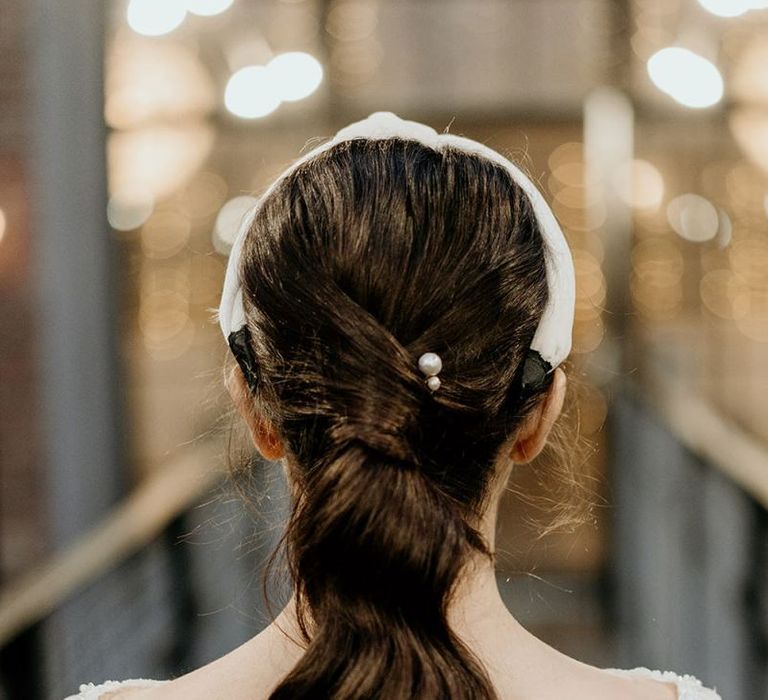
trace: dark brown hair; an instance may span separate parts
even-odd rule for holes
[[[285,444],[294,497],[284,540],[307,652],[271,695],[272,699],[495,698],[486,669],[449,627],[445,613],[460,575],[472,552],[493,557],[477,526],[487,505],[497,454],[549,386],[523,396],[520,385],[522,364],[548,297],[543,241],[527,197],[505,169],[481,157],[451,148],[439,152],[414,141],[357,139],[341,143],[297,167],[267,196],[248,233],[240,269],[246,315],[256,364],[253,398],[259,412],[270,420]],[[416,364],[423,352],[437,352],[443,360],[440,389],[432,394]]]

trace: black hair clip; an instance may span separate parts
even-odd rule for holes
[[[522,393],[529,395],[543,388],[551,380],[553,368],[536,350],[529,350],[523,363],[522,373],[520,383]]]
[[[251,390],[255,392],[258,384],[256,371],[257,363],[252,349],[250,333],[247,326],[243,326],[242,328],[229,334],[228,339],[228,343],[232,353],[239,365]]]

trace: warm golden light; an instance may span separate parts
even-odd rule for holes
[[[105,117],[110,126],[117,129],[128,129],[159,121],[177,122],[181,119],[203,118],[216,108],[216,89],[209,73],[196,53],[188,46],[176,41],[167,40],[160,42],[148,41],[130,34],[119,34],[112,40],[106,60]]]
[[[700,293],[703,304],[713,315],[726,320],[731,320],[740,318],[747,314],[749,309],[749,292],[745,279],[729,270],[717,269],[707,272],[700,281]]]
[[[222,207],[217,216],[213,233],[213,244],[215,249],[223,254],[228,254],[237,235],[244,216],[259,201],[254,196],[237,196],[230,200]]]
[[[763,107],[740,107],[732,110],[729,116],[729,127],[742,152],[748,157],[750,161],[759,167],[764,173],[768,173],[768,118]]]
[[[141,231],[141,238],[142,250],[147,257],[155,259],[169,258],[182,251],[189,241],[191,232],[191,225],[188,218],[174,211],[161,211],[153,214],[145,223]]]
[[[740,101],[753,104],[768,105],[768,72],[764,69],[768,62],[768,40],[764,33],[759,33],[747,40],[745,45],[742,39],[738,51],[733,58],[733,66],[729,73],[729,93]]]
[[[595,351],[601,344],[605,334],[605,330],[604,323],[600,315],[592,320],[580,323],[574,325],[573,336],[573,352],[577,354],[585,354]]]
[[[150,295],[142,300],[139,315],[139,323],[145,347],[150,356],[159,360],[170,360],[178,358],[191,347],[194,337],[194,325],[191,321],[186,299],[172,291],[167,290]]]
[[[352,42],[339,42],[333,47],[330,58],[331,74],[338,91],[353,93],[371,80],[378,70],[384,58],[384,51],[381,44],[375,37],[366,41]]]
[[[566,166],[570,164],[584,161],[584,151],[583,143],[579,142],[565,142],[553,150],[548,159],[548,163],[550,171],[554,172],[562,166]]]
[[[378,21],[378,11],[375,3],[368,0],[343,0],[334,2],[329,9],[326,22],[326,31],[335,39],[342,41],[362,41],[369,38],[375,32]]]
[[[109,185],[112,193],[139,183],[151,193],[156,201],[163,199],[173,194],[197,172],[208,155],[213,144],[214,132],[210,125],[203,123],[185,123],[178,125],[160,125],[128,131],[113,132],[108,140]]]
[[[145,186],[124,184],[113,192],[107,203],[107,217],[110,224],[116,231],[129,231],[140,227],[150,216],[156,203],[152,193]]]
[[[606,396],[604,392],[593,384],[583,383],[579,388],[579,422],[580,432],[585,435],[591,435],[598,432],[602,429],[607,417],[608,408],[608,404]]]
[[[756,236],[735,241],[731,245],[728,252],[728,256],[731,268],[734,272],[744,278],[751,287],[757,287],[768,283],[768,242],[761,236]]]
[[[219,175],[209,171],[201,171],[195,175],[177,195],[176,200],[180,211],[192,219],[204,219],[216,214],[226,200],[228,189],[227,182]]]
[[[630,279],[630,289],[633,303],[641,315],[652,321],[660,321],[672,319],[679,313],[682,307],[682,279],[684,268],[684,261],[678,245],[671,239],[664,237],[654,237],[641,240],[634,247],[632,253],[632,271]]]
[[[688,193],[674,198],[667,207],[667,214],[670,225],[681,237],[693,242],[702,242],[714,238],[717,234],[720,222],[717,209],[706,199],[699,195]]]
[[[575,249],[573,253],[574,267],[576,275],[576,304],[575,317],[577,321],[591,320],[601,315],[606,297],[606,288],[605,279],[599,262],[595,256],[585,250]]]
[[[664,197],[664,180],[658,169],[648,161],[636,159],[626,163],[618,168],[613,177],[613,185],[620,198],[631,207],[638,209],[658,209]]]

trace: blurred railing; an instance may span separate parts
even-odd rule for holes
[[[157,469],[105,518],[65,550],[27,572],[17,580],[0,589],[0,648],[21,631],[44,618],[81,588],[100,577],[127,557],[159,536],[173,519],[193,506],[221,480],[223,472],[215,466],[221,462],[222,448],[217,442],[197,443],[176,455],[165,465]]]
[[[717,688],[724,700],[768,700],[768,449],[671,377],[663,384],[628,385],[618,394],[611,411],[613,531],[613,553],[621,663],[669,669],[694,674],[706,684]]]
[[[763,507],[768,509],[768,447],[761,440],[746,433],[741,427],[718,411],[710,402],[690,391],[681,382],[663,385],[658,383],[652,386],[645,384],[642,390],[636,386],[634,390],[637,396],[644,396],[651,406],[661,417],[678,440],[692,452],[719,469]]]

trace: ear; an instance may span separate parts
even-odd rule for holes
[[[514,462],[519,463],[531,462],[542,450],[552,427],[562,409],[566,388],[566,376],[563,370],[558,367],[555,371],[552,383],[547,393],[540,403],[531,412],[526,418],[518,431],[512,450],[511,456]]]
[[[274,461],[284,457],[284,448],[283,443],[271,424],[262,416],[257,413],[244,376],[240,367],[235,365],[225,379],[225,384],[239,412],[249,429],[253,442],[260,453],[266,460]]]

